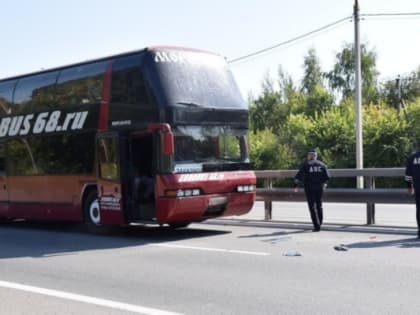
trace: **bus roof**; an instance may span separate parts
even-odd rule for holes
[[[219,56],[219,54],[203,50],[192,48],[176,46],[167,46],[161,45],[163,46],[152,46],[146,47],[142,49],[130,51],[102,57],[74,63],[47,69],[44,69],[27,73],[4,78],[0,78],[0,83],[6,81],[18,79],[32,75],[36,75],[53,71],[61,70],[72,67],[77,66],[98,62],[115,59],[120,57],[143,53],[147,51],[172,50],[180,50],[196,52],[205,53]]]

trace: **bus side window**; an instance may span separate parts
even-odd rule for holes
[[[118,58],[113,65],[111,91],[111,102],[115,103],[137,105],[148,105],[150,104],[140,64],[141,64],[141,56],[137,55],[129,56]]]
[[[16,80],[12,80],[14,81],[8,81],[0,83],[0,116],[7,115],[11,113],[11,109],[13,92],[14,88],[16,84]]]
[[[29,175],[38,175],[38,169],[37,165],[35,161],[32,145],[30,138],[22,138],[20,139],[12,139],[7,142],[7,150],[8,154],[7,163],[8,175],[14,176]]]
[[[60,107],[64,107],[74,105],[91,104],[100,103],[102,97],[103,81],[107,65],[109,61],[101,61],[103,62],[98,62],[65,69],[61,72],[57,82],[57,102]]]
[[[58,75],[58,70],[53,72],[48,72],[33,76],[25,77],[19,80],[16,87],[13,101],[12,114],[16,114],[32,110],[46,109],[55,106],[55,82]]]

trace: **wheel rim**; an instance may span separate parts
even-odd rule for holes
[[[99,203],[98,199],[94,199],[90,205],[89,209],[89,213],[90,221],[96,225],[100,225],[101,221],[99,205]]]

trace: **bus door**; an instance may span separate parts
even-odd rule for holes
[[[8,182],[7,180],[6,171],[5,149],[6,144],[4,143],[6,142],[0,142],[0,217],[3,216],[7,216],[9,208]]]
[[[123,180],[121,164],[122,159],[121,155],[124,144],[124,140],[115,132],[107,132],[103,133],[98,133],[96,141],[97,167],[97,178],[98,196],[100,208],[100,224],[123,224],[125,221],[124,209]]]
[[[156,218],[155,201],[155,174],[156,162],[154,145],[155,139],[154,134],[145,132],[140,134],[132,135],[130,139],[129,162],[131,166],[130,173],[131,183],[131,205],[130,218],[133,220],[152,221]]]

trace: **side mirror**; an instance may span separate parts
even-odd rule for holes
[[[161,141],[162,151],[163,155],[165,155],[169,156],[174,154],[174,137],[169,124],[161,123],[155,123],[148,125],[148,131],[151,132],[159,132]]]
[[[173,155],[174,153],[174,138],[172,132],[164,132],[162,138],[162,146],[163,152],[161,152],[165,155]]]

